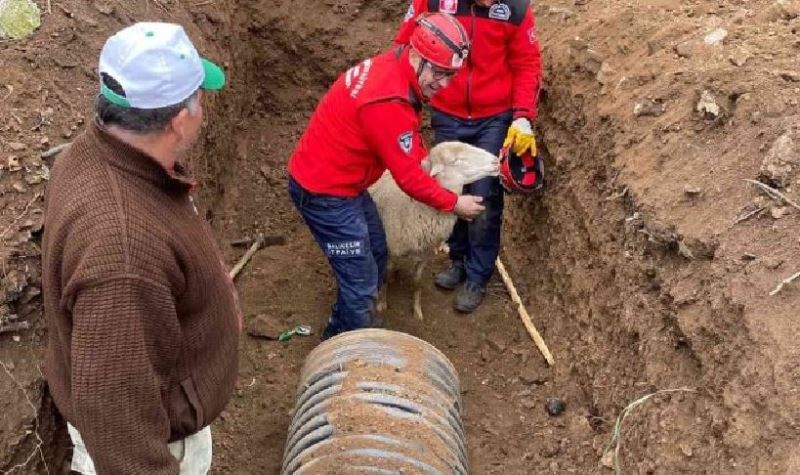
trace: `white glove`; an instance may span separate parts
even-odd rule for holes
[[[514,127],[520,132],[527,135],[532,135],[532,126],[529,120],[523,117],[519,117],[512,122],[511,127]]]

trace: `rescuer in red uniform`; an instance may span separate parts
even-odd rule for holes
[[[536,154],[536,146],[531,126],[537,115],[537,103],[541,74],[541,56],[533,11],[529,0],[412,0],[395,40],[398,45],[408,44],[413,35],[415,21],[419,16],[437,12],[453,15],[466,29],[472,49],[465,65],[445,88],[431,100],[431,122],[436,142],[455,140],[468,143],[496,155],[502,147],[510,145],[517,155]],[[438,287],[451,290],[460,287],[453,306],[461,312],[472,312],[481,304],[500,249],[503,207],[503,191],[498,177],[487,177],[466,186],[465,193],[483,197],[486,211],[473,221],[458,220],[449,241],[451,267],[436,276],[435,282]]]
[[[295,204],[332,267],[338,283],[338,294],[322,337],[326,339],[341,332],[378,325],[376,313],[376,299],[385,271],[388,256],[384,229],[374,203],[366,190],[388,169],[401,189],[411,197],[443,212],[452,212],[466,220],[474,219],[483,211],[482,198],[468,195],[458,195],[443,188],[421,168],[420,163],[428,154],[419,132],[421,104],[437,94],[463,65],[469,54],[469,43],[465,29],[452,16],[439,13],[419,16],[409,34],[409,46],[399,46],[354,66],[340,76],[320,102],[289,161],[289,192]]]

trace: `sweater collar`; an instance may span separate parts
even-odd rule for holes
[[[90,141],[98,145],[102,151],[102,158],[116,168],[144,179],[162,188],[189,191],[197,186],[187,167],[177,162],[172,170],[167,170],[151,156],[140,150],[118,139],[106,131],[100,124],[95,121],[90,126],[87,134]]]

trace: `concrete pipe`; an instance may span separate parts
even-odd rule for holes
[[[368,329],[344,333],[321,344],[307,357],[301,376],[295,408],[283,460],[282,475],[339,474],[424,474],[437,475],[468,474],[468,465],[464,430],[461,417],[461,399],[459,381],[454,367],[442,353],[429,344],[408,334],[378,329]]]

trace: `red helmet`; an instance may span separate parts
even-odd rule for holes
[[[441,13],[430,13],[421,15],[416,20],[417,25],[410,38],[410,45],[427,61],[438,67],[451,70],[459,69],[468,55],[470,47],[469,39],[462,25],[452,16]]]
[[[533,194],[539,192],[544,188],[544,174],[543,160],[538,155],[534,156],[529,151],[520,156],[515,153],[509,145],[500,150],[500,156],[501,160],[500,167],[500,173],[499,177],[502,185],[508,193]]]

